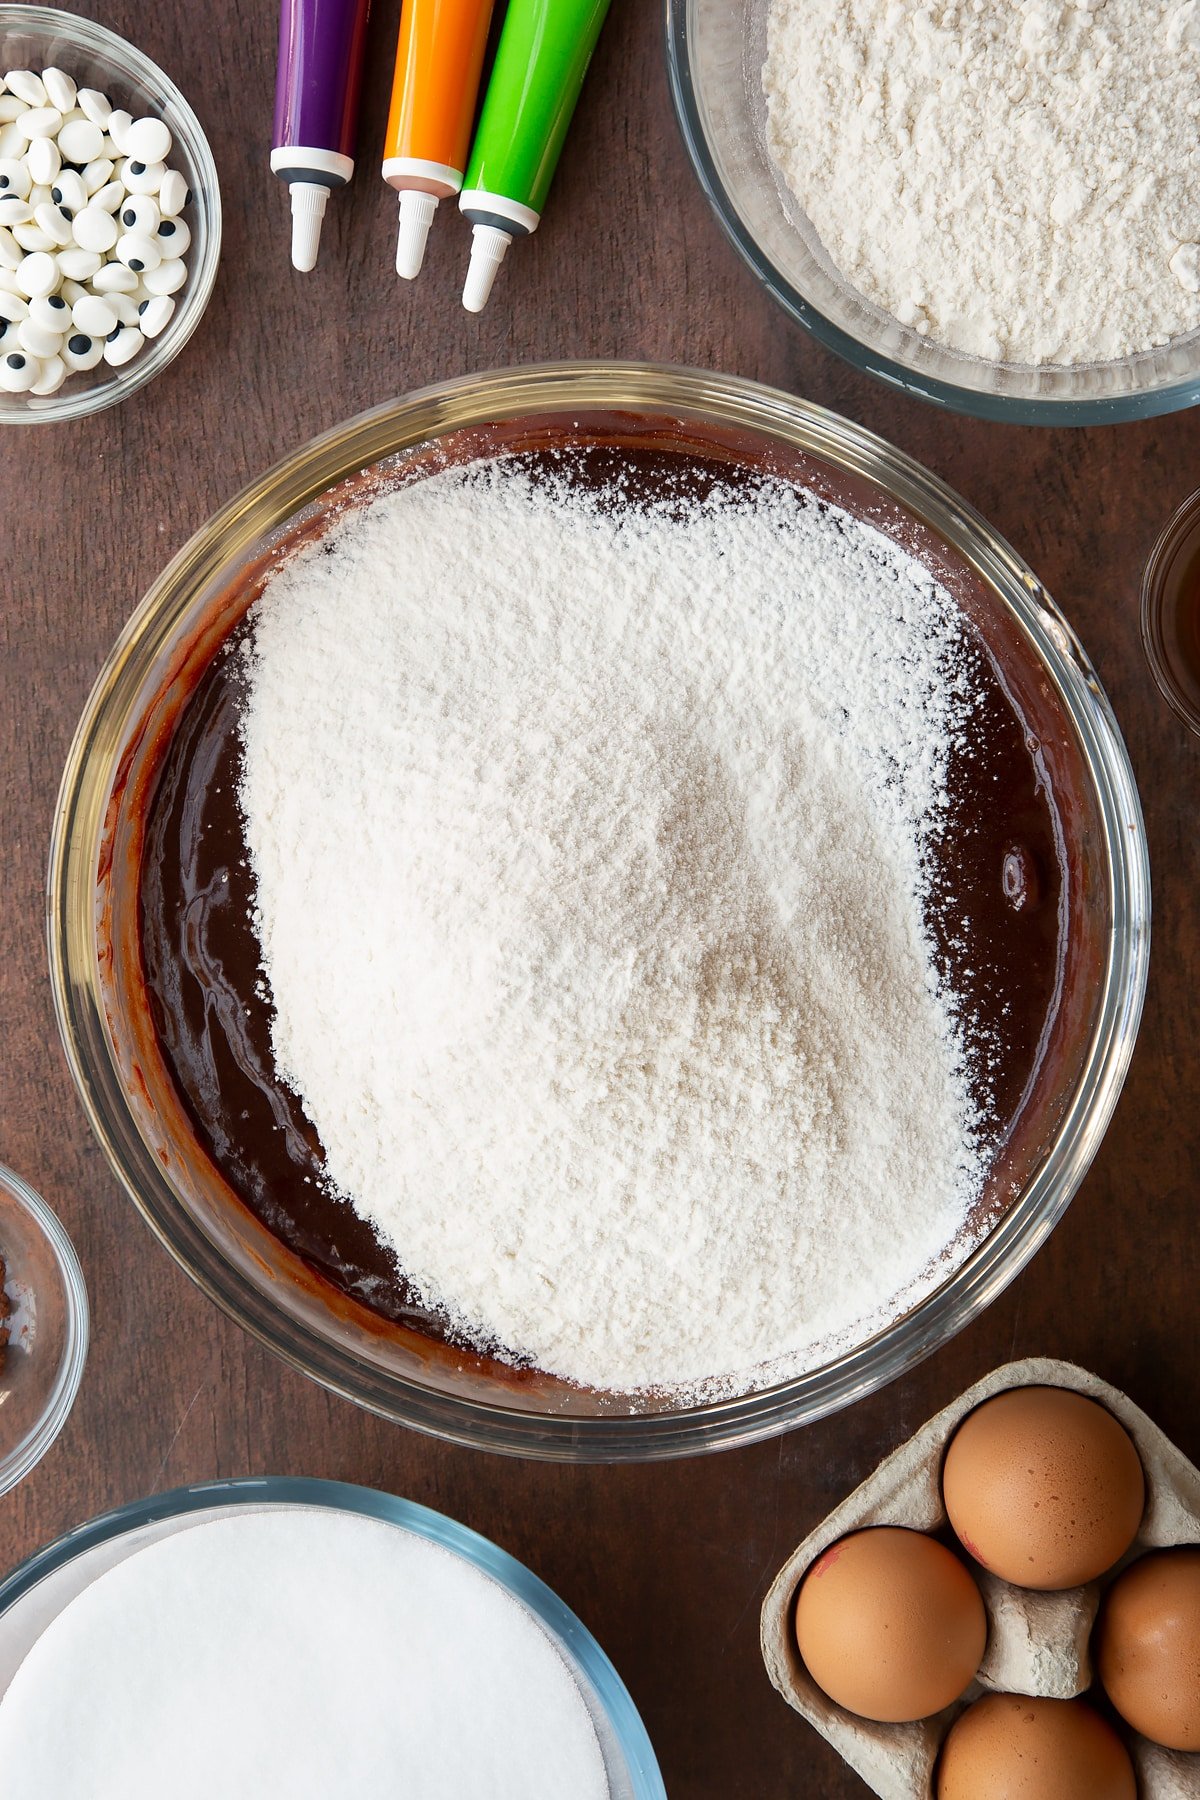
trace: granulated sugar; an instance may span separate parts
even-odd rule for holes
[[[588,1705],[556,1645],[524,1605],[470,1563],[413,1533],[373,1519],[311,1506],[233,1509],[150,1544],[103,1572],[52,1620],[33,1645],[0,1703],[0,1757],[6,1793],[44,1800],[316,1800],[361,1796],[458,1800],[610,1800],[611,1791]]]
[[[882,1324],[940,1278],[981,1182],[982,1158],[951,996],[939,990],[922,912],[930,850],[946,821],[946,759],[970,709],[955,673],[961,615],[923,567],[875,530],[781,482],[636,505],[510,461],[435,475],[361,507],[281,568],[257,605],[246,664],[243,801],[278,1066],[320,1132],[331,1182],[390,1244],[425,1301],[445,1308],[465,1337],[601,1389],[736,1390],[809,1364]]]
[[[1122,357],[1155,348],[1200,326],[1200,5],[1188,0],[771,0],[765,69],[769,152],[840,274],[866,298],[938,342],[994,361],[1071,364]]]

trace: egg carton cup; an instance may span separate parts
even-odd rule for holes
[[[1120,1570],[1148,1550],[1200,1543],[1200,1472],[1130,1398],[1089,1372],[1062,1361],[1035,1357],[1001,1366],[973,1385],[902,1444],[797,1547],[773,1581],[762,1606],[760,1640],[767,1671],[782,1697],[835,1747],[881,1800],[932,1800],[935,1763],[952,1722],[972,1701],[993,1690],[1066,1700],[1085,1693],[1092,1681],[1089,1641],[1103,1590]],[[839,1538],[864,1527],[896,1526],[943,1534],[951,1530],[941,1491],[941,1468],[948,1443],[961,1421],[987,1398],[1011,1388],[1036,1385],[1068,1388],[1100,1402],[1124,1425],[1138,1450],[1146,1481],[1147,1506],[1131,1549],[1100,1581],[1053,1593],[1017,1588],[972,1565],[988,1614],[988,1644],[977,1676],[958,1701],[930,1718],[907,1724],[882,1724],[860,1718],[831,1702],[810,1678],[800,1658],[794,1635],[794,1601],[801,1579],[812,1563]],[[1125,1732],[1137,1772],[1141,1800],[1200,1800],[1200,1755],[1171,1752]]]

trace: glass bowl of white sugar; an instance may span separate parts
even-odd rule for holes
[[[299,450],[218,513],[162,574],[121,637],[87,705],[65,771],[52,842],[48,911],[57,1017],[79,1094],[116,1175],[162,1242],[209,1296],[296,1368],[377,1413],[465,1444],[568,1461],[668,1457],[754,1440],[845,1406],[927,1355],[991,1301],[1035,1252],[1069,1203],[1098,1148],[1133,1049],[1148,960],[1149,882],[1139,802],[1121,738],[1087,657],[1034,575],[958,496],[878,438],[803,401],[732,378],[641,365],[559,364],[463,378],[375,409]],[[929,956],[962,998],[961,1028],[939,1024],[942,987]],[[926,710],[939,692],[967,709],[951,733]]]
[[[106,361],[98,336],[54,393],[0,392],[0,424],[46,423],[89,415],[126,399],[159,374],[182,350],[197,328],[211,298],[219,262],[222,232],[219,181],[210,145],[193,110],[170,77],[139,49],[94,21],[57,9],[8,3],[0,6],[0,72],[59,70],[77,90],[91,90],[133,118],[162,120],[171,136],[166,162],[185,188],[182,208],[164,221],[185,227],[188,239],[182,285],[161,295],[153,315],[155,335],[140,330],[135,307],[143,302],[140,292],[118,294],[118,303],[133,298],[135,309],[113,329],[125,332],[138,330],[143,341],[126,362]],[[21,353],[14,320],[0,349]],[[69,176],[77,173],[65,158],[61,166]],[[110,181],[125,167],[118,157]],[[58,279],[48,293],[61,298]],[[0,121],[0,133],[13,129]]]
[[[385,1792],[402,1766],[414,1791],[479,1793],[533,1800],[666,1800],[650,1739],[619,1673],[586,1627],[535,1574],[493,1543],[440,1513],[389,1494],[338,1482],[277,1476],[202,1483],[131,1503],[81,1525],[16,1567],[0,1585],[0,1735],[15,1788],[50,1796],[86,1790],[97,1797],[162,1791],[155,1772],[169,1767],[176,1797],[210,1793],[212,1773],[189,1756],[198,1708],[222,1754],[224,1792],[237,1797],[301,1791]],[[106,1676],[84,1682],[90,1701],[79,1703],[77,1658],[93,1658],[98,1632]],[[311,1631],[315,1600],[324,1628]],[[40,1728],[48,1708],[57,1728]]]
[[[1200,32],[1187,6],[1070,8],[1055,27],[1034,8],[954,7],[940,11],[879,0],[852,9],[826,0],[665,0],[667,59],[677,120],[699,181],[730,241],[785,312],[831,350],[891,386],[974,416],[1021,423],[1082,425],[1151,416],[1192,406],[1200,397],[1200,238],[1192,198],[1200,169],[1195,98]]]

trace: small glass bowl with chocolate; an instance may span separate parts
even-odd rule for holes
[[[69,1237],[44,1200],[12,1171],[0,1165],[0,1495],[8,1491],[29,1474],[53,1443],[68,1417],[80,1385],[89,1342],[89,1310],[83,1274]]]
[[[1192,732],[1200,736],[1200,490],[1182,503],[1165,526],[1149,558],[1143,578],[1141,597],[1141,625],[1143,645],[1153,676],[1165,700]]]
[[[295,1367],[374,1412],[461,1443],[572,1462],[662,1458],[752,1441],[837,1410],[910,1368],[988,1305],[1034,1254],[1066,1209],[1099,1146],[1131,1056],[1147,975],[1150,882],[1139,800],[1120,734],[1089,661],[1032,570],[949,488],[866,431],[793,397],[729,377],[642,365],[565,363],[466,377],[374,409],[301,449],[231,502],[175,557],[122,634],[85,710],[65,771],[52,844],[49,901],[52,970],[60,1028],[78,1090],[115,1173],[164,1244],[210,1297]],[[925,1297],[799,1374],[699,1400],[670,1391],[600,1392],[463,1341],[421,1302],[353,1210],[319,1184],[319,1144],[285,1083],[247,1084],[247,1068],[272,1070],[257,947],[249,938],[245,903],[216,920],[210,897],[236,889],[243,859],[233,791],[238,741],[224,671],[271,573],[403,469],[405,481],[504,454],[558,459],[581,448],[620,460],[631,479],[662,457],[751,487],[767,472],[890,536],[933,573],[959,607],[987,674],[994,733],[973,743],[964,770],[962,831],[948,848],[946,873],[959,897],[995,919],[1021,1030],[1004,1026],[1006,1109],[969,1234],[949,1246]],[[203,939],[238,1004],[179,1007],[175,978]],[[222,865],[189,872],[188,844]],[[237,1039],[210,1027],[224,1015],[238,1021]],[[1006,999],[991,997],[994,1024],[1011,1017]],[[1026,950],[1038,937],[1036,981]]]

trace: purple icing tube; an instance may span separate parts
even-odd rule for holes
[[[282,0],[271,169],[290,186],[292,210],[292,263],[299,270],[310,271],[316,263],[328,192],[346,184],[352,176],[360,89],[362,79],[369,0]]]

